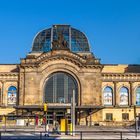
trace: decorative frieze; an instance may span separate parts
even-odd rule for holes
[[[69,52],[70,51],[63,51],[65,50],[61,51],[60,50],[58,51],[53,51],[46,53],[44,53],[39,56],[34,58],[34,57],[23,59],[21,61],[21,66],[19,67],[25,67],[29,69],[37,68],[42,66],[50,61],[63,60],[70,62],[76,65],[80,68],[94,68],[99,69],[97,68],[101,69],[102,67],[102,65],[100,65],[100,60],[95,58],[91,55],[90,54],[90,58],[86,57],[88,58],[83,58],[83,57],[77,54]]]
[[[16,73],[11,72],[13,73],[11,73],[7,72],[9,73],[4,72],[6,73],[0,73],[0,81],[3,80],[13,80],[11,81],[15,80],[13,81],[18,81],[18,75],[20,74]]]
[[[129,81],[140,81],[140,74],[138,73],[118,73],[120,74],[116,73],[102,73],[102,80],[105,81],[123,81],[121,82],[126,81],[126,82]]]

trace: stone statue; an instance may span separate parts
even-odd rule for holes
[[[58,39],[57,40],[53,40],[52,45],[52,50],[69,50],[67,41],[65,40],[64,39],[64,38],[62,33],[58,33]]]

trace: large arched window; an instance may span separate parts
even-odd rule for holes
[[[140,105],[140,87],[137,87],[136,92],[136,105]]]
[[[8,92],[7,103],[9,105],[15,105],[16,104],[17,96],[17,88],[15,86],[11,86],[8,88]]]
[[[120,105],[128,105],[129,93],[127,88],[125,87],[121,87],[119,94],[120,94]]]
[[[103,104],[106,105],[112,105],[113,103],[113,91],[111,87],[107,86],[107,88],[106,86],[103,92]]]
[[[45,89],[45,97],[44,102],[53,103],[71,103],[71,99],[73,94],[73,90],[75,90],[75,100],[77,104],[78,102],[78,86],[76,81],[71,75],[61,72],[57,72],[59,73],[55,73],[50,76],[46,82]]]

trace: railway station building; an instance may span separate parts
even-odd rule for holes
[[[134,121],[136,115],[140,115],[140,65],[102,64],[93,52],[91,52],[91,47],[87,37],[83,32],[68,25],[53,25],[52,27],[43,30],[37,33],[33,40],[31,51],[27,55],[26,57],[21,59],[19,64],[0,64],[0,115],[33,115],[40,116],[44,114],[43,107],[44,103],[47,103],[48,107],[47,115],[48,123],[53,123],[54,119],[58,121],[65,117],[70,118],[71,99],[75,97],[76,124],[87,125],[102,124],[107,121],[120,122],[125,121],[129,122]]]

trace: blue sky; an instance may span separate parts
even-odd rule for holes
[[[45,28],[49,28],[53,24],[69,24],[74,27],[82,31],[86,34],[88,38],[94,54],[97,58],[101,58],[101,63],[106,64],[140,64],[140,0],[10,0],[0,0],[0,64],[9,64],[20,63],[20,58],[24,58],[31,49],[33,39],[37,32]]]

